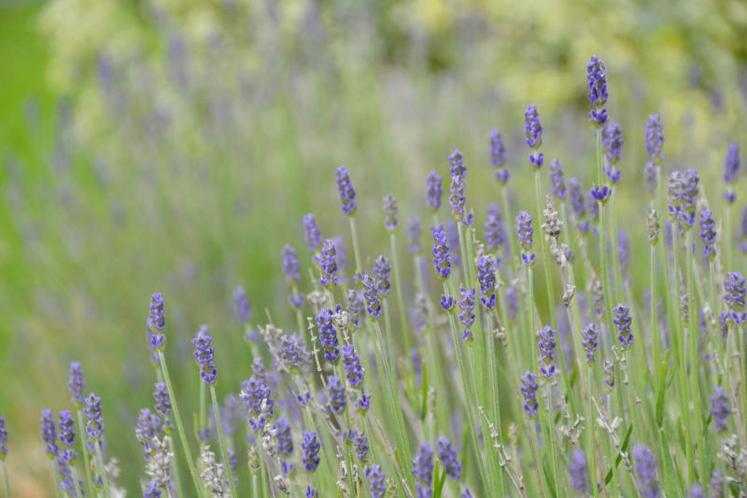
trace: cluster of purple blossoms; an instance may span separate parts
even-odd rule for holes
[[[255,431],[259,431],[264,427],[267,417],[272,415],[274,404],[270,387],[266,383],[256,372],[247,380],[242,382],[239,396],[244,403],[250,415],[249,420],[251,426]]]
[[[391,271],[392,269],[390,259],[382,255],[375,260],[372,274],[376,282],[376,285],[380,296],[384,297],[391,291]]]
[[[434,212],[440,209],[442,193],[442,179],[434,169],[428,176],[426,180],[426,206]]]
[[[526,109],[524,114],[525,122],[525,140],[527,145],[532,151],[529,156],[530,162],[537,170],[541,168],[544,161],[544,154],[538,150],[542,143],[542,139],[543,129],[541,123],[541,117],[535,105],[529,105]]]
[[[546,378],[551,378],[555,375],[556,369],[555,361],[556,357],[557,347],[555,340],[555,332],[548,324],[544,328],[537,332],[538,359],[541,364],[540,369],[540,373]]]
[[[623,278],[627,277],[630,260],[630,241],[627,232],[622,228],[618,230],[617,237],[617,249],[620,268]]]
[[[302,374],[308,370],[311,363],[311,355],[308,351],[303,337],[299,334],[284,334],[280,336],[277,349],[273,352],[275,353],[277,362],[280,367],[293,374]]]
[[[516,233],[522,248],[521,258],[523,263],[528,266],[531,266],[535,260],[535,255],[532,250],[533,248],[533,230],[532,223],[533,219],[529,213],[522,210],[516,218]]]
[[[538,385],[536,376],[528,370],[521,378],[521,385],[520,390],[524,399],[523,408],[526,413],[531,417],[536,415],[538,408],[537,395]]]
[[[506,158],[506,150],[503,135],[496,129],[492,129],[489,134],[490,146],[490,153],[491,163],[496,169],[495,177],[501,185],[505,185],[510,178],[510,174],[507,168],[505,168]]]
[[[162,333],[166,326],[164,307],[164,301],[161,293],[153,293],[150,300],[149,314],[146,326],[148,334],[148,340],[150,349],[155,352],[161,350],[165,343],[165,335]]]
[[[49,457],[58,455],[57,436],[54,414],[52,410],[47,408],[41,411],[41,419],[40,423],[41,431],[41,438],[45,445],[46,451]]]
[[[295,249],[290,244],[286,244],[283,248],[281,253],[282,259],[282,270],[285,276],[287,282],[300,282],[300,265],[298,255]]]
[[[397,203],[395,198],[392,194],[388,194],[383,198],[384,216],[384,225],[387,231],[391,231],[395,230],[398,225],[398,210]]]
[[[606,69],[604,63],[596,56],[592,56],[587,66],[587,77],[588,99],[592,108],[588,114],[589,118],[596,127],[601,127],[607,122],[607,113],[604,107],[608,98]]]
[[[319,452],[321,448],[317,433],[312,431],[303,432],[303,439],[301,444],[302,456],[302,463],[304,470],[310,473],[315,472],[320,462]]]
[[[464,191],[466,180],[466,167],[464,164],[463,154],[457,149],[454,150],[448,159],[450,163],[451,180],[449,196],[449,201],[451,208],[452,215],[457,221],[461,221],[465,220],[465,208],[466,200]]]
[[[365,473],[365,477],[369,484],[369,488],[372,498],[382,498],[386,492],[386,477],[379,464],[375,464],[366,468]]]
[[[61,443],[69,449],[72,449],[75,443],[76,435],[75,437],[74,420],[70,410],[64,410],[59,412],[58,419],[59,439]]]
[[[345,440],[353,445],[357,460],[363,463],[367,462],[369,449],[368,438],[363,432],[356,430],[351,430],[345,434]]]
[[[353,327],[357,330],[365,317],[364,312],[364,297],[362,292],[358,289],[348,289],[346,294],[348,306],[347,308],[349,320]]]
[[[239,321],[243,324],[247,323],[251,319],[252,309],[246,293],[242,286],[239,286],[234,289],[233,295],[235,311]]]
[[[633,458],[635,462],[636,473],[638,478],[638,483],[639,491],[644,498],[657,498],[659,494],[656,473],[656,464],[653,452],[645,445],[638,444],[633,447],[632,452]]]
[[[677,222],[682,230],[688,230],[695,222],[696,205],[699,189],[699,177],[695,169],[689,169],[684,171],[679,170],[675,170],[670,174],[668,186],[668,210],[672,219]]]
[[[6,426],[6,422],[5,417],[0,417],[0,461],[5,460],[8,452],[8,448],[7,443],[9,435]],[[7,474],[5,478],[7,479]]]
[[[83,390],[84,386],[83,375],[83,371],[80,363],[76,361],[75,362],[71,362],[68,374],[68,388],[71,398],[71,403],[77,408],[82,407],[84,403]]]
[[[325,360],[331,363],[335,363],[339,360],[340,354],[337,333],[333,323],[334,317],[334,312],[329,308],[322,308],[317,316],[317,324],[319,332],[319,341],[322,347]]]
[[[419,220],[415,217],[408,217],[406,229],[408,242],[408,249],[411,254],[418,254],[421,250],[421,225]]]
[[[503,222],[501,210],[497,204],[491,203],[488,207],[486,219],[484,226],[484,237],[487,250],[494,251],[501,247],[508,248],[508,241],[507,236]]]
[[[609,199],[612,193],[611,188],[607,185],[602,185],[598,186],[593,186],[590,191],[590,195],[593,201],[596,201],[596,203],[605,204]]]
[[[304,239],[308,249],[313,253],[322,245],[322,237],[315,215],[311,213],[309,213],[303,216],[303,223]]]
[[[463,335],[463,340],[470,342],[474,339],[471,331],[471,327],[474,323],[475,319],[474,307],[476,290],[473,288],[465,289],[463,286],[460,290],[460,295],[461,297],[458,302],[461,312],[459,315],[460,320],[465,328]]]
[[[451,272],[451,264],[450,251],[443,225],[439,225],[432,228],[432,233],[434,244],[432,252],[434,269],[439,277],[444,279],[448,278]]]
[[[736,196],[731,185],[737,182],[740,166],[740,149],[738,143],[731,143],[728,148],[726,157],[724,163],[724,181],[728,184],[727,189],[724,195],[724,199],[729,203],[735,202]]]
[[[700,214],[700,237],[703,244],[704,258],[709,262],[714,260],[717,253],[716,245],[717,235],[715,228],[715,222],[710,209],[703,209]]]
[[[324,287],[328,287],[336,285],[339,279],[338,272],[337,247],[334,240],[330,239],[325,239],[322,244],[322,247],[319,255],[317,259],[321,274],[320,281]]]
[[[93,393],[86,398],[83,412],[86,418],[86,433],[90,441],[98,441],[102,434],[103,430],[103,422],[101,402],[101,398]]]
[[[432,485],[434,469],[433,452],[431,446],[427,443],[423,443],[419,448],[413,460],[413,474],[416,481],[418,493],[418,498],[430,498],[433,493]]]
[[[206,325],[201,325],[192,341],[194,348],[194,357],[200,369],[201,380],[207,384],[214,384],[217,379],[217,371],[214,360],[215,354],[212,344],[212,337]]]
[[[354,387],[358,386],[362,383],[364,370],[361,364],[359,356],[356,353],[353,345],[343,345],[342,350],[343,364],[348,384]]]
[[[622,346],[626,347],[626,348],[631,346],[633,341],[633,335],[631,331],[632,318],[630,317],[629,308],[623,304],[619,304],[614,307],[613,312],[614,314],[613,321],[618,333],[618,340]]]
[[[582,346],[585,351],[585,358],[587,362],[593,361],[595,352],[598,346],[599,335],[595,325],[593,323],[589,323],[583,331],[582,334]]]
[[[583,451],[577,448],[571,455],[569,463],[569,471],[571,484],[576,493],[585,496],[589,491],[588,475],[586,457]]]
[[[488,309],[494,309],[496,302],[496,280],[497,262],[495,256],[485,255],[479,255],[477,262],[477,276],[480,287],[481,298],[480,299],[484,307]]]
[[[646,128],[646,151],[649,157],[644,170],[644,176],[646,188],[649,192],[653,192],[656,188],[658,181],[658,168],[663,158],[662,152],[664,140],[663,128],[659,114],[653,114],[648,117]]]
[[[554,196],[559,199],[565,199],[567,194],[567,189],[566,189],[564,172],[561,163],[558,159],[553,159],[550,163],[549,168],[550,170],[549,175],[551,182],[551,191]]]
[[[363,296],[365,300],[368,313],[373,318],[379,318],[382,313],[382,308],[379,289],[375,278],[367,273],[362,273],[360,277],[360,281],[363,288]]]
[[[440,436],[436,442],[436,449],[437,457],[444,469],[445,474],[454,481],[458,481],[461,479],[462,469],[461,464],[459,461],[450,441],[446,437]]]
[[[448,312],[452,310],[454,305],[454,297],[446,294],[442,292],[439,302],[441,306],[444,310]]]
[[[726,430],[728,425],[728,418],[731,413],[729,402],[729,399],[724,389],[720,386],[716,386],[710,400],[711,404],[711,408],[710,412],[717,431],[722,432]]]
[[[744,310],[747,293],[747,288],[745,278],[740,272],[729,272],[724,282],[724,294],[723,299],[729,310],[723,312],[721,318],[722,322],[727,321],[732,321],[737,325],[747,321],[747,313],[741,311]]]
[[[581,220],[586,214],[586,199],[581,185],[578,179],[574,177],[570,177],[568,182],[570,201],[571,199],[571,206],[575,215],[577,220]]]
[[[605,173],[612,184],[618,183],[620,179],[621,173],[614,165],[618,163],[621,156],[623,141],[622,128],[616,123],[609,123],[604,129],[602,139],[602,143],[607,164],[604,169]]]
[[[341,206],[343,213],[349,216],[354,216],[357,207],[356,200],[356,193],[354,189],[348,172],[345,166],[337,167],[336,176],[338,191],[341,202]]]
[[[327,379],[327,383],[329,407],[333,414],[340,414],[345,410],[347,403],[344,384],[338,377],[333,375]]]

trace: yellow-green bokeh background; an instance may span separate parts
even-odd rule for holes
[[[498,126],[509,138],[514,206],[534,207],[521,137],[523,107],[536,103],[545,121],[547,157],[559,157],[571,173],[588,180],[591,155],[590,129],[585,120],[585,64],[592,53],[607,61],[610,84],[610,115],[625,128],[624,181],[616,201],[622,213],[640,213],[643,130],[647,114],[660,111],[665,122],[667,166],[697,166],[709,183],[708,194],[717,203],[720,168],[728,141],[744,141],[744,110],[747,87],[747,3],[738,1],[446,1],[436,0],[360,2],[338,0],[226,1],[163,0],[147,1],[56,0],[44,3],[0,3],[0,158],[4,162],[0,179],[0,414],[7,416],[12,436],[9,461],[20,496],[42,496],[49,485],[42,446],[37,439],[37,414],[42,407],[62,408],[67,403],[65,371],[73,358],[83,362],[89,387],[103,396],[110,449],[125,461],[124,480],[132,490],[142,466],[131,428],[139,408],[148,404],[152,376],[143,335],[149,293],[161,289],[168,305],[170,358],[187,411],[198,389],[187,340],[203,321],[216,333],[222,393],[233,390],[250,371],[231,309],[231,288],[244,283],[261,320],[267,309],[281,326],[292,326],[279,269],[281,246],[288,241],[302,250],[301,215],[315,211],[326,235],[348,234],[337,204],[333,168],[346,163],[359,191],[365,252],[370,258],[386,248],[378,209],[383,195],[391,191],[400,198],[402,216],[422,214],[421,187],[429,169],[446,170],[445,158],[454,145],[464,150],[470,172],[468,192],[480,224],[487,202],[496,198],[487,157],[487,131]],[[625,224],[639,248],[645,225]],[[634,258],[633,271],[643,271]]]

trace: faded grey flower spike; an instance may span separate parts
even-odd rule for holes
[[[560,219],[558,211],[554,207],[549,195],[545,198],[545,207],[543,211],[544,221],[542,227],[545,233],[548,237],[556,239],[560,234],[564,222]]]
[[[215,455],[208,445],[204,445],[201,450],[200,463],[200,477],[206,489],[212,498],[221,498],[230,496],[229,486],[226,478],[224,465],[216,462]]]
[[[648,239],[651,245],[655,245],[658,241],[660,229],[659,219],[655,208],[651,207],[648,214]]]
[[[152,454],[146,465],[145,471],[156,487],[163,490],[168,489],[171,484],[172,478],[172,473],[173,453],[171,449],[170,437],[165,436],[161,439],[155,437],[152,441]]]

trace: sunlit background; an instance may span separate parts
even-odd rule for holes
[[[248,352],[240,349],[242,331],[232,311],[232,289],[244,284],[254,307],[256,320],[293,327],[280,268],[280,248],[289,241],[304,257],[301,215],[314,211],[326,235],[348,236],[335,191],[334,167],[346,164],[360,196],[360,222],[366,246],[385,248],[380,210],[382,195],[391,192],[399,198],[402,217],[425,214],[421,193],[428,170],[446,171],[449,151],[458,145],[470,167],[468,196],[478,198],[477,224],[482,225],[484,205],[496,195],[488,154],[488,131],[496,126],[508,136],[513,206],[518,209],[529,188],[521,113],[529,102],[538,105],[545,124],[545,154],[561,159],[570,173],[588,181],[593,157],[591,128],[586,120],[585,65],[592,53],[606,60],[610,84],[610,116],[622,125],[625,135],[619,205],[640,215],[645,123],[649,113],[660,112],[666,127],[666,166],[696,166],[705,177],[719,177],[728,141],[745,141],[744,111],[747,98],[747,2],[723,0],[697,0],[677,3],[628,0],[517,1],[437,0],[358,2],[339,0],[132,0],[128,1],[68,0],[29,2],[6,0],[0,6],[0,412],[8,417],[13,441],[9,462],[18,496],[48,496],[51,482],[38,430],[39,409],[66,405],[65,375],[71,359],[84,365],[88,388],[102,394],[110,451],[126,462],[142,458],[131,428],[140,407],[148,405],[152,379],[144,328],[150,293],[158,289],[165,294],[169,324],[169,354],[178,389],[186,400],[197,396],[197,375],[187,342],[201,323],[209,323],[216,337],[223,395],[249,375]],[[135,490],[141,465],[124,467],[123,483]],[[642,216],[624,225],[631,232],[646,230]]]

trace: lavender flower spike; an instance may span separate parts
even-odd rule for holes
[[[585,351],[585,358],[587,362],[591,362],[594,358],[594,354],[598,346],[598,341],[599,335],[595,326],[594,323],[589,323],[582,333],[582,346]]]
[[[57,439],[57,435],[54,414],[51,409],[43,409],[41,412],[41,420],[40,424],[41,430],[41,436],[42,440],[45,444],[47,454],[51,457],[58,455],[58,447],[56,443]]]
[[[724,301],[731,310],[740,311],[744,308],[746,304],[747,288],[745,278],[740,272],[729,272],[724,283]]]
[[[79,362],[75,361],[70,364],[70,368],[68,374],[68,388],[71,398],[71,402],[76,408],[80,408],[84,405],[83,389],[84,385],[82,368]]]
[[[559,160],[555,159],[551,161],[549,166],[550,170],[549,176],[551,181],[551,188],[553,195],[559,199],[565,199],[567,193],[566,188],[563,169]]]
[[[435,170],[432,170],[426,180],[426,206],[435,212],[440,208],[442,193],[442,179]]]
[[[613,310],[614,314],[613,321],[618,333],[618,340],[622,346],[627,348],[631,346],[633,340],[633,336],[631,329],[632,318],[630,316],[628,307],[622,304],[618,304]]]
[[[9,435],[6,426],[6,422],[5,417],[0,417],[0,461],[4,461],[6,457],[8,452],[8,448],[7,443]],[[7,474],[5,477],[7,478]]]
[[[433,492],[432,485],[434,468],[433,461],[433,451],[428,443],[423,443],[419,448],[413,460],[413,474],[416,481],[418,492],[418,498],[430,498]]]
[[[492,129],[489,134],[490,144],[490,148],[491,164],[497,168],[504,166],[506,161],[506,150],[502,134],[496,129]]]
[[[443,467],[445,472],[448,477],[455,481],[459,481],[461,478],[462,468],[455,451],[453,449],[450,441],[446,437],[440,436],[436,442],[437,454],[438,459]]]
[[[740,148],[738,143],[731,143],[728,148],[727,155],[724,164],[724,173],[723,177],[725,182],[729,184],[733,184],[737,181],[740,167]]]
[[[304,239],[309,250],[312,252],[316,251],[322,244],[322,237],[317,222],[316,217],[311,212],[303,216]]]
[[[146,325],[148,336],[150,349],[155,352],[162,350],[165,343],[165,335],[163,334],[166,324],[164,309],[164,301],[161,293],[158,292],[151,295],[149,314]]]
[[[711,413],[714,424],[718,432],[722,432],[726,430],[728,425],[728,418],[731,413],[729,402],[729,399],[724,389],[720,386],[716,386],[714,389],[714,393],[710,399],[711,403]]]
[[[352,344],[342,346],[343,363],[347,381],[350,386],[355,387],[359,386],[363,380],[363,375],[364,371],[359,358],[354,349]]]
[[[320,462],[319,452],[321,448],[318,438],[317,433],[312,431],[303,432],[303,440],[301,445],[302,453],[302,463],[303,467],[307,472],[311,473],[315,472]]]
[[[656,464],[653,452],[646,446],[639,444],[633,447],[632,453],[635,464],[636,472],[638,480],[639,491],[644,498],[656,498],[659,496],[658,485],[656,477]]]
[[[543,129],[541,124],[540,115],[535,105],[529,105],[526,109],[524,114],[525,120],[525,140],[527,145],[532,149],[537,150],[541,146]]]
[[[192,341],[194,348],[194,357],[200,369],[201,380],[207,384],[214,384],[217,379],[217,371],[214,360],[215,353],[212,344],[212,337],[206,325],[201,325],[196,335]]]
[[[295,249],[290,244],[286,244],[283,248],[281,253],[282,259],[282,270],[285,276],[287,282],[300,282],[300,265],[298,255]]]
[[[664,142],[663,127],[660,116],[659,114],[653,114],[648,117],[646,128],[646,151],[651,162],[656,165],[660,164],[663,158],[662,150]]]
[[[379,464],[375,464],[366,468],[365,473],[365,477],[369,484],[369,488],[372,498],[382,498],[386,492],[386,477]]]
[[[323,308],[319,313],[317,317],[317,324],[319,331],[319,340],[321,344],[325,359],[329,362],[334,363],[338,361],[340,355],[336,330],[333,324],[333,320],[334,314],[332,310],[328,308]]]
[[[101,437],[103,430],[103,423],[101,403],[101,398],[92,393],[86,398],[83,412],[86,418],[86,430],[89,440],[96,441]]]
[[[366,303],[366,307],[369,314],[372,318],[379,318],[382,313],[382,307],[379,289],[376,279],[367,273],[362,273],[360,279],[361,284],[363,288],[363,296]]]
[[[432,251],[434,268],[438,276],[444,279],[448,278],[451,272],[451,264],[450,253],[446,234],[442,225],[439,225],[431,229],[434,241],[434,246]]]
[[[524,400],[523,407],[525,412],[531,417],[535,416],[538,409],[537,394],[538,386],[536,381],[537,377],[528,370],[521,378],[521,386],[520,390]]]
[[[494,309],[496,302],[496,294],[495,290],[497,281],[496,276],[496,271],[497,265],[495,257],[491,256],[479,255],[477,262],[477,275],[480,286],[481,302],[486,309]]]
[[[609,123],[604,129],[602,140],[605,156],[609,164],[613,165],[620,161],[623,143],[622,129],[618,123]]]
[[[336,172],[338,191],[341,202],[341,206],[343,213],[349,216],[354,216],[357,208],[356,199],[356,193],[354,189],[348,172],[345,166],[338,167]]]
[[[384,219],[384,225],[387,231],[391,232],[395,230],[398,224],[398,209],[396,200],[394,196],[388,193],[383,200],[385,218]]]
[[[252,309],[247,294],[242,286],[238,286],[233,290],[234,305],[235,311],[240,322],[243,324],[247,323],[251,319]]]
[[[588,475],[587,464],[585,455],[583,451],[577,448],[571,455],[569,466],[569,473],[572,486],[578,495],[585,495],[589,492]]]
[[[337,251],[335,241],[331,239],[325,239],[322,245],[322,248],[318,260],[321,275],[320,279],[322,286],[329,287],[336,285],[339,280],[337,256]]]
[[[717,251],[716,247],[717,235],[715,228],[715,222],[712,215],[712,212],[708,208],[701,210],[700,217],[700,237],[703,244],[704,256],[707,261],[714,261]]]
[[[344,384],[340,380],[338,377],[333,375],[328,378],[327,382],[329,405],[330,410],[335,414],[341,414],[345,409],[347,404],[346,400]]]
[[[459,316],[460,320],[465,328],[463,335],[463,339],[467,342],[471,342],[473,338],[471,331],[471,327],[474,323],[475,319],[474,307],[475,299],[475,288],[466,289],[462,287],[460,291],[461,298],[458,302],[461,312]]]
[[[522,250],[521,258],[523,263],[528,266],[531,266],[535,260],[535,256],[532,251],[533,247],[533,236],[532,217],[525,211],[521,211],[519,215],[516,218],[516,231]]]
[[[597,56],[592,55],[587,66],[587,76],[588,98],[589,102],[593,108],[602,108],[606,103],[608,98],[606,69],[604,63]]]

